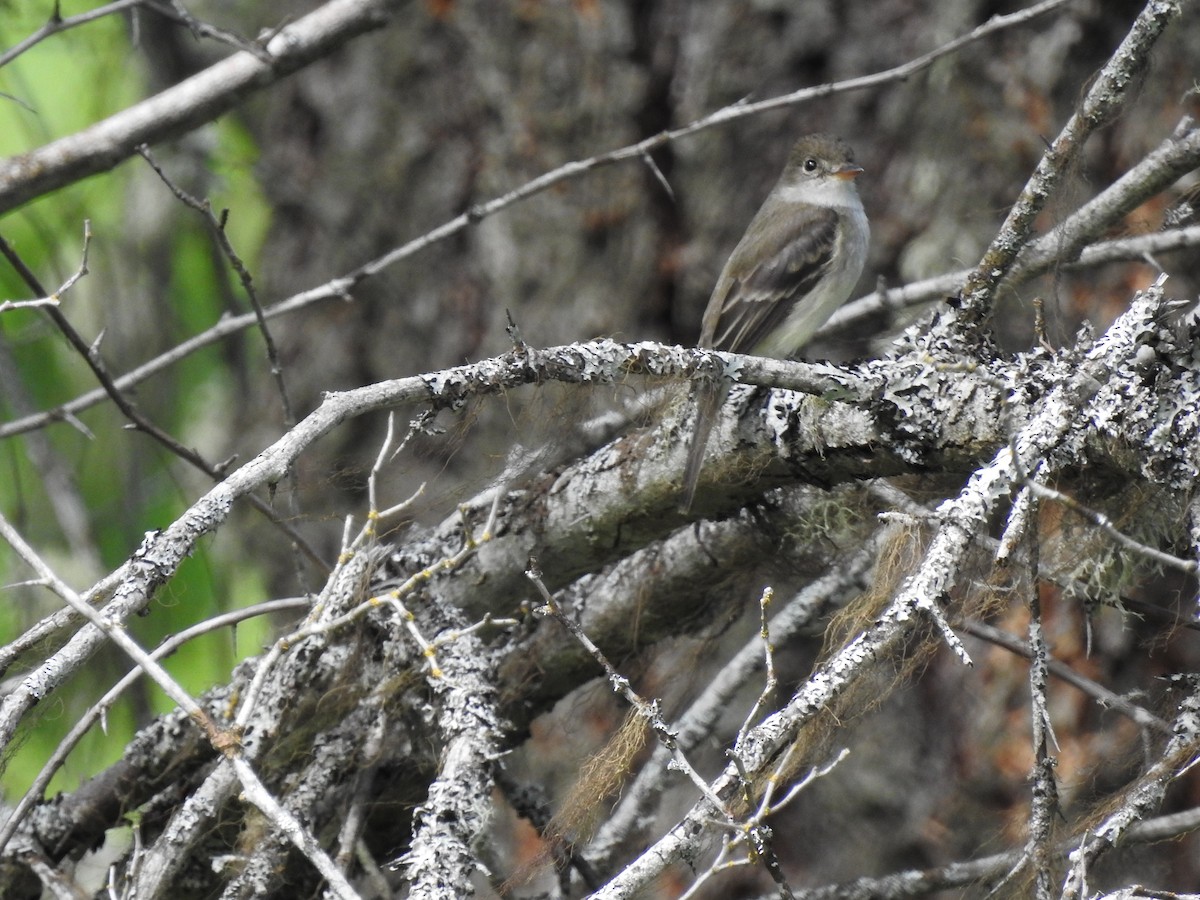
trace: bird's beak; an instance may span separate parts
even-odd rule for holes
[[[832,173],[834,177],[843,180],[853,180],[865,171],[861,166],[853,165],[843,165]]]

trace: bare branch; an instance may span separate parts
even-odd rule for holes
[[[212,464],[193,448],[187,447],[142,414],[135,404],[115,384],[99,351],[97,342],[90,346],[56,305],[46,307],[46,313],[55,326],[84,360],[104,391],[134,428],[151,438],[173,454],[204,473],[214,481],[220,481],[232,459],[219,464]],[[250,503],[290,537],[294,545],[322,570],[327,568],[326,563],[307,541],[266,502],[256,497],[250,497]],[[0,251],[27,284],[38,293],[45,293],[36,276],[7,242],[0,236]],[[87,272],[87,253],[91,235],[89,222],[85,222],[85,236],[80,269],[61,289],[66,290]]]
[[[1017,285],[1058,267],[1073,270],[1119,261],[1144,261],[1148,255],[1200,246],[1200,226],[1195,225],[1091,243],[1147,199],[1162,191],[1184,174],[1200,166],[1200,131],[1187,119],[1177,130],[1128,172],[1056,227],[1022,250],[1008,278]],[[890,289],[873,292],[843,307],[833,315],[823,330],[835,333],[882,311],[904,309],[953,296],[962,290],[973,270],[964,269]]]
[[[0,164],[0,214],[67,183],[112,168],[144,144],[155,144],[187,132],[234,106],[245,94],[266,86],[325,55],[359,34],[385,24],[402,5],[392,0],[334,0],[281,31],[265,46],[274,61],[269,65],[247,52],[236,54],[188,80],[79,133]],[[650,137],[633,145],[564,166],[531,181],[508,195],[478,206],[433,231],[359,268],[352,278],[372,274],[512,204],[600,166],[639,158],[666,143],[740,118],[844,92],[870,88],[908,78],[964,46],[1058,8],[1070,0],[1044,0],[1034,6],[1006,16],[996,16],[974,30],[914,60],[881,72],[829,85],[820,85],[755,103],[742,103],[727,107],[689,125]]]
[[[1062,889],[1062,900],[1074,900],[1082,896],[1090,896],[1087,879],[1089,870],[1096,860],[1120,841],[1131,828],[1157,811],[1169,786],[1195,763],[1195,749],[1200,738],[1200,688],[1194,676],[1179,676],[1176,680],[1180,689],[1184,691],[1173,726],[1173,735],[1159,758],[1132,787],[1124,792],[1119,805],[1107,812],[1103,820],[1070,854],[1071,867]]]
[[[0,67],[4,66],[32,47],[51,36],[70,29],[131,8],[143,5],[146,0],[115,0],[105,5],[67,18],[60,17],[57,3],[51,17],[37,30],[0,55]]]
[[[1140,727],[1165,735],[1170,735],[1170,724],[1148,710],[1111,691],[1095,681],[1076,672],[1061,661],[1047,655],[1046,664],[1048,673],[1077,688],[1095,700],[1102,708],[1114,710],[1126,716]],[[1030,659],[1033,652],[1016,637],[990,625],[969,619],[958,626],[964,632]]]
[[[60,769],[71,751],[120,696],[146,672],[140,667],[135,667],[128,672],[81,716],[45,763],[28,790],[12,810],[0,831],[0,850],[6,846],[29,811],[40,798],[56,772]],[[310,601],[304,597],[267,602],[212,617],[171,637],[151,652],[151,657],[156,660],[169,656],[190,640],[218,629],[225,628],[254,617],[307,608]]]
[[[360,34],[384,26],[403,5],[395,0],[333,0],[280,31],[264,46],[272,61],[267,64],[257,55],[242,51],[147,100],[75,134],[0,163],[0,213],[7,212],[53,189],[110,169],[131,156],[139,145],[155,144],[186,133],[234,107],[245,95],[263,88],[325,56]]]
[[[1150,0],[1123,41],[1094,80],[1086,95],[1043,157],[980,263],[970,276],[963,290],[965,325],[981,322],[986,317],[994,290],[1009,273],[1027,243],[1035,218],[1090,134],[1114,117],[1138,82],[1137,76],[1147,65],[1151,49],[1170,23],[1182,13],[1183,0]]]
[[[867,629],[821,665],[784,708],[754,729],[741,757],[746,771],[758,778],[794,739],[799,728],[849,688],[876,658],[912,632],[923,614],[942,602],[961,575],[964,558],[978,535],[984,534],[990,516],[1008,492],[1015,477],[1012,447],[1004,446],[989,463],[976,471],[959,495],[938,507],[939,528],[917,572],[908,578],[897,595]],[[1133,358],[1137,351],[1137,337],[1152,323],[1163,301],[1162,280],[1140,297],[1092,349],[1070,379],[1053,390],[1013,441],[1024,470],[1049,473],[1051,455],[1068,436],[1073,425],[1112,370]],[[628,897],[673,861],[692,856],[709,805],[694,807],[684,819],[595,895],[599,898]],[[712,792],[725,799],[737,790],[743,776],[730,765],[712,785]]]

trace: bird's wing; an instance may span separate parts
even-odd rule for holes
[[[826,269],[834,253],[840,212],[828,207],[808,207],[806,214],[794,217],[786,227],[779,228],[777,219],[770,228],[765,227],[768,217],[759,213],[727,263],[706,311],[701,346],[734,352],[750,352],[787,318],[795,304],[809,292]]]

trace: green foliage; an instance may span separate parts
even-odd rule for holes
[[[243,289],[199,213],[180,204],[140,158],[132,158],[114,171],[58,191],[0,219],[0,234],[39,280],[44,293],[55,292],[80,266],[85,220],[90,222],[89,274],[64,295],[61,310],[87,342],[105,336],[98,347],[112,375],[118,375],[213,325],[222,314],[250,308]],[[144,435],[130,430],[112,403],[106,400],[77,416],[87,431],[59,421],[37,433],[0,440],[0,510],[75,588],[84,589],[135,551],[145,531],[172,522],[207,483]],[[125,18],[108,16],[40,43],[0,70],[0,156],[12,156],[81,130],[142,99],[146,90]],[[230,118],[210,126],[200,163],[169,145],[154,150],[167,175],[188,189],[188,163],[218,215],[228,207],[227,236],[252,274],[270,222],[269,210],[254,176],[257,148],[244,128]],[[219,611],[258,602],[266,596],[265,577],[245,546],[221,542],[203,545],[155,599],[150,615],[133,623],[136,635],[145,648]],[[129,394],[154,423],[190,446],[223,448],[228,422],[214,417],[237,387],[225,349],[214,346],[189,356]],[[21,310],[0,314],[0,339],[27,396],[0,395],[0,422],[56,406],[96,388],[96,378],[40,310]],[[14,802],[108,676],[82,679],[48,704],[6,765],[3,798]],[[258,652],[269,640],[270,622],[251,620],[189,642],[164,664],[188,691],[199,692],[228,675],[235,659]],[[157,688],[143,683],[108,712],[106,731],[93,729],[54,783],[64,790],[117,759],[140,721],[172,705]],[[64,535],[48,494],[34,439],[56,457],[88,518],[84,525],[92,565]],[[44,589],[26,587],[0,594],[0,645],[61,604]],[[17,0],[0,5],[0,52],[41,27],[52,8],[50,3]],[[0,299],[31,299],[37,292],[0,259]],[[29,568],[0,545],[0,586],[31,578]],[[109,651],[96,656],[95,667],[125,671],[128,661]],[[249,335],[247,356],[263,370],[261,340]],[[90,7],[69,3],[60,11],[64,18]],[[143,273],[157,265],[165,276],[160,283]]]
[[[218,144],[210,163],[210,169],[217,177],[218,183],[211,199],[214,210],[219,214],[222,209],[230,209],[226,230],[233,247],[253,271],[252,261],[258,258],[265,242],[270,219],[270,209],[253,170],[258,160],[258,149],[251,136],[236,120],[226,118],[217,123]]]
[[[138,68],[129,65],[130,46],[122,18],[109,16],[41,42],[0,70],[0,156],[13,156],[75,132],[134,102],[144,91]],[[90,218],[98,231],[121,225],[121,178],[105,177],[89,180],[56,193],[50,202],[38,203],[3,221],[3,234],[51,290],[77,268],[84,218]],[[51,10],[50,4],[33,0],[8,2],[0,19],[0,47],[10,48],[42,25]],[[26,297],[29,291],[6,267],[0,273],[0,296]],[[64,4],[64,17],[87,7],[83,4]]]

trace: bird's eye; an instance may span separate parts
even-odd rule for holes
[[[811,173],[817,170],[818,164],[814,158],[807,158],[803,164],[804,172]]]

